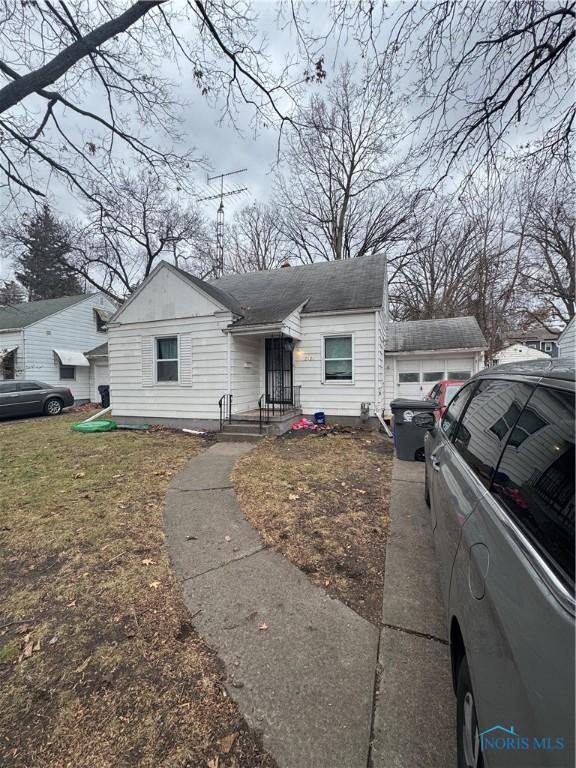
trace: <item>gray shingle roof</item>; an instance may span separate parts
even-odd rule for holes
[[[108,343],[106,342],[84,353],[86,357],[90,358],[95,357],[108,356]]]
[[[189,282],[206,293],[235,314],[241,315],[241,309],[237,300],[230,294],[225,292],[218,287],[214,281],[210,282],[202,280],[179,268],[173,267]]]
[[[382,307],[385,270],[385,261],[381,256],[373,255],[348,260],[317,263],[252,273],[229,275],[212,282],[203,284],[219,289],[235,299],[240,306],[241,318],[234,325],[250,325],[279,322],[304,302],[303,314],[316,312]]]
[[[387,331],[386,350],[390,352],[409,352],[439,350],[484,348],[488,346],[475,317],[458,317],[428,320],[396,322],[388,324]]]
[[[5,330],[26,327],[53,314],[69,307],[86,299],[91,294],[81,294],[72,296],[28,302],[7,307],[0,308],[0,331]]]

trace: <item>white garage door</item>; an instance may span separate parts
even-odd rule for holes
[[[396,389],[396,397],[421,399],[426,396],[437,382],[443,379],[451,379],[464,380],[470,377],[474,371],[474,357],[458,358],[427,358],[398,359],[396,367],[397,374]]]

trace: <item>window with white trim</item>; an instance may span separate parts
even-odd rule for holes
[[[351,335],[345,336],[334,336],[324,337],[324,382],[352,382],[353,378],[353,344]]]
[[[156,378],[157,382],[178,382],[179,376],[178,343],[178,336],[166,337],[156,338]]]

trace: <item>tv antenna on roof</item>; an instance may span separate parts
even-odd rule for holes
[[[216,261],[214,265],[214,272],[216,277],[221,277],[224,272],[224,208],[223,201],[224,197],[232,196],[247,191],[247,187],[224,191],[224,178],[241,173],[246,172],[246,168],[209,177],[206,178],[208,184],[216,180],[220,179],[220,193],[202,198],[199,198],[199,202],[216,199],[220,199],[220,204],[217,210],[216,227]]]

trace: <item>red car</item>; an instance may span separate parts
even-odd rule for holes
[[[437,420],[441,418],[454,396],[465,382],[462,380],[442,380],[436,384],[428,394],[427,394],[425,399],[438,400],[439,408],[434,411]]]

